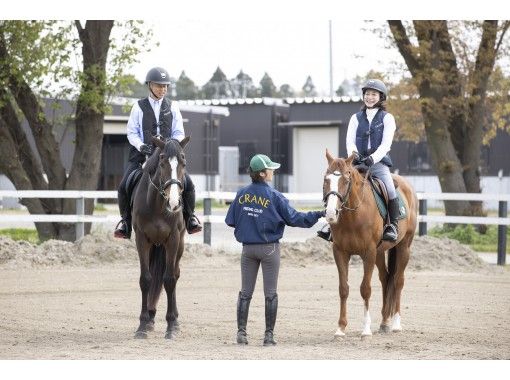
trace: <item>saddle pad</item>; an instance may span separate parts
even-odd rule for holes
[[[373,187],[371,187],[377,205],[381,216],[385,221],[387,218],[387,209],[386,204],[384,200],[380,194],[375,191]],[[396,190],[397,196],[399,203],[399,215],[397,218],[397,220],[403,219],[407,217],[407,209],[404,202],[401,194],[398,188]]]

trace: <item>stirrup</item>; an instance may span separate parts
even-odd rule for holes
[[[326,224],[321,230],[317,231],[317,236],[329,242],[332,242],[332,237],[331,230],[328,224]]]
[[[122,218],[118,223],[114,231],[114,237],[117,238],[130,239],[130,237],[131,233],[126,221]]]
[[[188,233],[189,234],[193,234],[202,231],[202,227],[200,222],[198,218],[193,214],[188,221],[186,228]]]
[[[391,242],[397,241],[398,237],[398,227],[393,223],[391,223],[387,225],[386,224],[383,234],[382,240],[389,241],[393,241]]]

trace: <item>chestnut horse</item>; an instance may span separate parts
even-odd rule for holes
[[[407,216],[398,222],[399,232],[397,242],[381,241],[384,225],[371,189],[371,185],[365,176],[362,176],[352,164],[354,158],[353,154],[347,159],[335,158],[326,150],[328,166],[324,179],[323,191],[326,204],[326,219],[330,224],[333,241],[333,252],[339,275],[340,315],[335,337],[344,337],[347,324],[346,302],[349,294],[348,277],[348,267],[351,255],[359,255],[363,261],[364,276],[359,290],[364,301],[364,315],[362,337],[372,335],[369,307],[371,292],[371,281],[374,265],[377,265],[382,286],[383,305],[380,332],[401,331],[401,317],[400,302],[402,289],[404,285],[404,271],[410,257],[410,249],[417,223],[417,200],[414,190],[408,182],[400,176],[392,174],[393,179],[402,195],[407,209]],[[388,263],[384,260],[388,250]]]
[[[185,225],[183,219],[181,193],[182,195],[185,167],[185,158],[183,149],[189,141],[189,136],[180,141],[169,139],[165,142],[153,137],[151,141],[155,144],[156,149],[144,165],[142,176],[133,193],[133,228],[136,234],[136,245],[139,256],[141,274],[139,283],[142,295],[142,304],[140,318],[140,324],[135,334],[135,338],[147,338],[147,331],[153,330],[157,304],[163,285],[167,295],[167,311],[166,315],[167,329],[165,337],[169,339],[173,337],[178,327],[177,319],[178,315],[175,290],[180,274],[179,262],[183,253],[184,243]]]

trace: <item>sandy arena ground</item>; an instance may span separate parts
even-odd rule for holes
[[[373,337],[361,340],[363,305],[359,290],[363,269],[355,259],[351,264],[347,336],[343,339],[334,339],[339,310],[337,272],[328,243],[315,238],[305,242],[282,245],[282,262],[279,281],[279,308],[275,334],[278,346],[263,348],[264,316],[261,273],[250,309],[248,331],[250,344],[242,348],[235,343],[236,324],[235,309],[240,282],[239,253],[188,244],[181,266],[181,275],[177,292],[181,329],[175,340],[164,340],[166,300],[163,292],[156,318],[156,327],[147,340],[133,340],[140,309],[139,275],[136,254],[131,242],[115,242],[105,237],[89,237],[78,243],[47,242],[37,248],[0,237],[0,359],[510,359],[510,326],[508,322],[510,307],[510,271],[483,262],[467,248],[443,239],[417,238],[403,293],[402,333],[379,334],[381,291],[376,271],[373,276],[371,309]]]

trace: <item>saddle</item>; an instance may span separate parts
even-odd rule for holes
[[[131,172],[126,182],[125,188],[127,196],[130,201],[130,207],[132,210],[133,204],[133,196],[134,190],[142,175],[143,171],[141,167],[140,167]]]
[[[373,176],[369,173],[368,177],[373,195],[379,210],[379,212],[386,224],[389,224],[389,220],[388,205],[389,198],[386,187],[383,181],[378,178]],[[396,220],[404,219],[407,215],[407,210],[401,194],[398,187],[398,183],[393,180],[394,185],[396,190],[397,197],[399,201],[399,209],[400,213]],[[359,173],[363,175],[366,174],[367,168],[363,165],[357,167]]]

